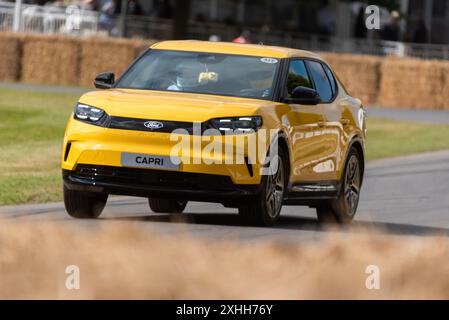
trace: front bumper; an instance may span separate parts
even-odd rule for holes
[[[222,203],[227,206],[237,206],[257,194],[260,190],[260,185],[250,184],[246,185],[238,184],[234,184],[229,176],[196,173],[180,172],[175,172],[159,170],[126,168],[110,166],[86,165],[79,164],[75,170],[63,170],[63,176],[64,184],[69,190],[74,190],[133,196],[168,198],[186,200]]]
[[[217,152],[209,153],[202,152],[212,141],[212,137],[205,136],[200,139],[190,135],[177,135],[168,133],[110,129],[84,123],[70,118],[65,135],[62,157],[62,170],[74,171],[80,165],[91,165],[107,167],[122,167],[121,158],[122,153],[128,153],[145,154],[157,156],[170,156],[174,149],[178,150],[178,146],[187,144],[187,153],[191,155],[189,163],[183,161],[180,165],[178,173],[195,173],[202,174],[206,173],[212,176],[228,176],[235,185],[257,185],[261,183],[260,163],[254,163],[249,166],[245,159],[244,163],[236,162],[237,156],[236,143],[239,138],[235,136],[230,136],[230,141],[223,137],[217,137],[220,148]],[[227,151],[229,144],[233,148],[231,153]],[[195,146],[195,141],[200,142]],[[244,149],[248,150],[246,144]]]

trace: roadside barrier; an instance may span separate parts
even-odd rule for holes
[[[149,41],[126,39],[116,39],[112,40],[108,38],[90,38],[80,41],[81,50],[80,53],[80,68],[79,73],[80,77],[79,84],[83,86],[92,86],[93,79],[99,72],[108,71],[113,71],[118,77],[129,65],[144,49],[156,41]]]
[[[96,73],[110,70],[119,76],[126,68],[142,51],[157,40],[142,40],[93,37],[89,38],[59,35],[43,35],[0,32],[0,81],[20,81],[32,83],[56,84],[91,87]],[[321,53],[322,57],[331,65],[351,95],[360,98],[365,105],[380,105],[384,107],[425,109],[439,110],[444,109],[449,110],[449,62],[440,60],[423,60],[411,58],[382,57],[365,55]]]
[[[409,58],[402,59],[396,58],[389,58],[381,63],[381,72],[380,87],[378,99],[378,104],[387,107],[404,108],[427,109],[440,110],[445,108],[449,109],[449,102],[442,97],[448,96],[449,84],[447,81],[447,74],[449,70],[447,67],[448,63],[443,61],[420,60]]]
[[[19,38],[10,34],[6,33],[0,33],[0,81],[14,81],[18,79],[20,74],[21,57],[20,46],[20,42]]]
[[[63,85],[79,85],[79,66],[80,62],[79,55],[79,42],[77,38],[66,36],[54,36],[50,37],[43,35],[26,35],[22,40],[22,67],[20,80],[24,82],[33,83],[58,84]]]
[[[365,105],[376,104],[379,92],[380,68],[381,63],[384,58],[375,56],[346,54],[326,53],[320,53],[321,56],[328,62],[335,72],[350,94],[362,100]]]

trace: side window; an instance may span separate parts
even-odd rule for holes
[[[331,85],[333,97],[336,93],[337,89],[336,85],[336,81],[331,71],[327,65],[323,64],[322,65],[327,75]]]
[[[288,97],[291,97],[292,92],[296,87],[301,86],[305,87],[312,88],[312,85],[310,80],[303,60],[294,60],[290,63],[287,82],[287,91]]]
[[[318,92],[321,98],[324,103],[329,102],[333,97],[332,88],[327,76],[321,64],[317,62],[313,61],[307,61],[307,66],[310,72],[312,78],[315,84],[315,88]]]

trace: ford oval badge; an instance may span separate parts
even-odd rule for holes
[[[163,127],[164,126],[163,123],[162,123],[158,121],[146,121],[144,124],[145,127],[152,130],[159,129]]]

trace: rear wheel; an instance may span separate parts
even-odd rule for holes
[[[278,220],[282,206],[284,195],[286,189],[288,176],[287,156],[285,151],[280,147],[278,157],[276,157],[270,161],[270,166],[272,161],[278,161],[277,165],[273,167],[276,169],[268,175],[264,175],[262,178],[262,188],[258,195],[245,206],[239,208],[239,214],[245,223],[252,225],[265,226],[271,226]]]
[[[64,185],[63,190],[64,203],[66,210],[71,217],[82,219],[94,219],[99,217],[103,210],[106,204],[108,198],[107,194],[80,191],[70,190]]]
[[[321,206],[317,208],[317,214],[319,222],[324,223],[339,223],[346,224],[352,221],[357,210],[360,196],[360,191],[362,180],[362,164],[360,156],[356,149],[352,148],[349,153],[343,174],[342,187],[340,194],[337,199],[328,201]]]
[[[149,198],[149,205],[151,210],[156,213],[182,213],[187,205],[188,201],[182,200],[163,199],[161,198]]]

